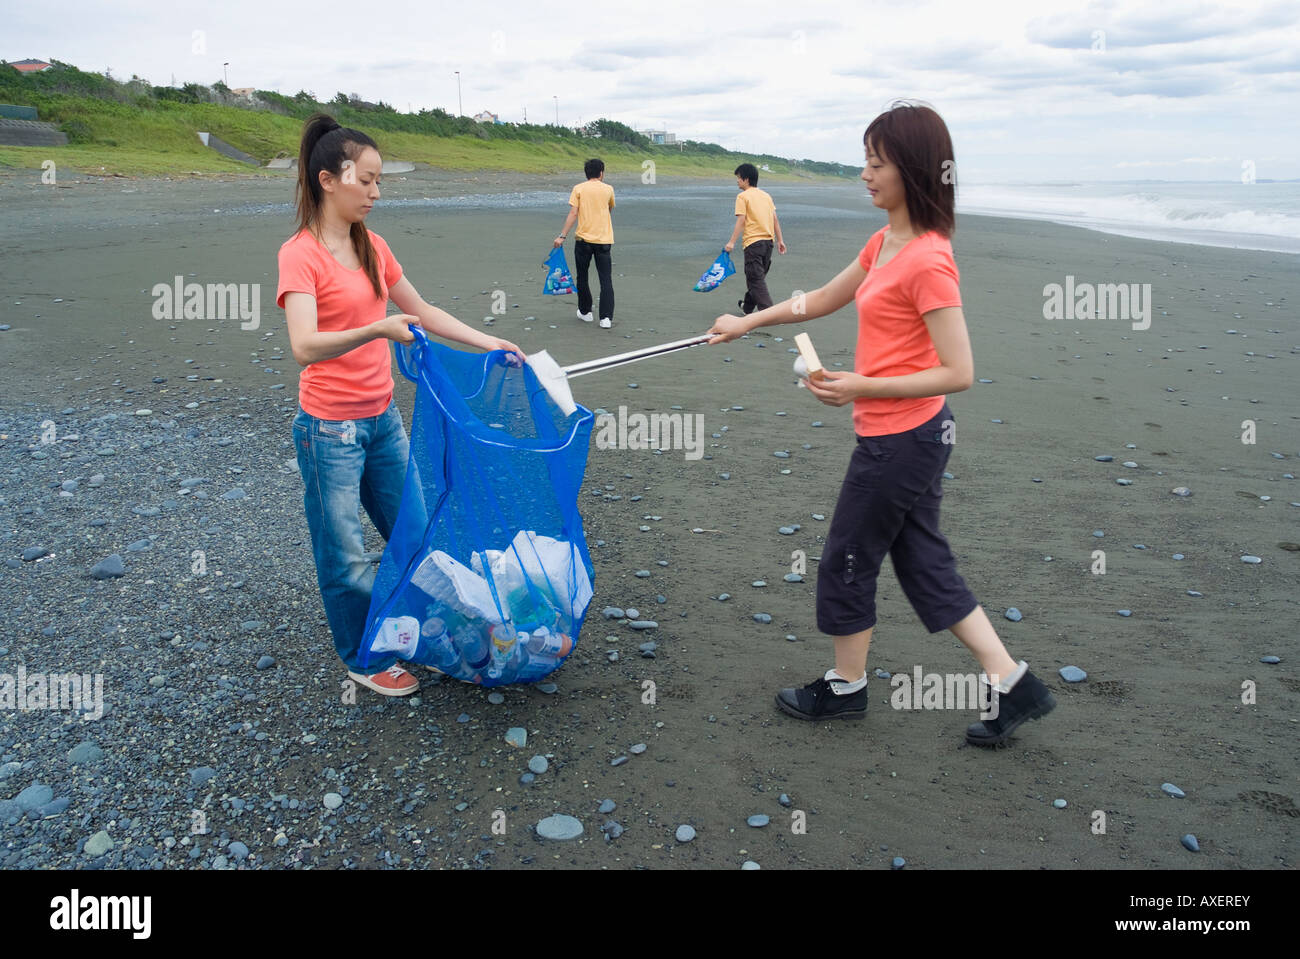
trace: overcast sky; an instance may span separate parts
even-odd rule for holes
[[[1221,2],[1002,0],[923,3],[912,0],[806,0],[780,3],[661,0],[597,3],[568,0],[481,0],[477,3],[224,0],[220,3],[65,0],[55,8],[28,3],[7,6],[0,55],[6,59],[54,58],[125,79],[136,73],[157,84],[219,81],[226,61],[230,86],[313,92],[324,101],[341,91],[388,103],[400,110],[439,107],[456,113],[459,69],[464,113],[490,110],[509,121],[555,122],[569,125],[605,116],[641,129],[655,127],[736,150],[859,164],[864,126],[895,97],[920,98],[936,107],[952,130],[960,176],[966,182],[1158,179],[1240,179],[1243,160],[1254,161],[1257,178],[1300,178],[1300,4],[1296,0]]]

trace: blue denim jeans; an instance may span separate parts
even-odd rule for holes
[[[392,402],[379,416],[355,420],[332,421],[315,418],[300,408],[293,422],[294,445],[304,486],[304,506],[311,536],[319,589],[338,655],[350,671],[358,672],[357,657],[369,610],[375,570],[365,558],[359,510],[363,507],[385,541],[391,536],[401,500],[410,445],[400,415]],[[382,672],[397,660],[391,655],[371,664],[364,673]]]

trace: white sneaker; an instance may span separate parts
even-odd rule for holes
[[[589,323],[593,321],[594,318],[592,313],[587,313],[585,314],[580,311],[579,310],[576,314],[579,319]]]
[[[610,329],[612,326],[612,322],[610,318],[602,318],[599,323],[600,328],[605,329]]]

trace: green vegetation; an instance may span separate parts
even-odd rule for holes
[[[123,82],[52,60],[53,70],[24,75],[0,62],[0,101],[37,107],[41,120],[54,123],[69,137],[69,147],[0,147],[0,167],[38,168],[55,148],[60,166],[94,174],[149,175],[258,172],[202,146],[196,131],[208,131],[264,163],[279,155],[296,155],[303,120],[319,110],[371,135],[387,157],[452,169],[499,169],[530,173],[571,173],[592,155],[600,155],[610,173],[641,173],[645,160],[654,160],[657,175],[727,176],[743,161],[770,166],[764,177],[856,177],[859,169],[841,164],[730,152],[715,144],[690,141],[660,147],[625,124],[602,118],[578,130],[554,125],[482,123],[438,109],[407,113],[341,93],[323,104],[308,90],[290,96],[258,90],[250,101],[234,96],[220,80],[210,87],[190,82],[179,88],[155,86],[137,76]]]

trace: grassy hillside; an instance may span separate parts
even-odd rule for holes
[[[0,147],[0,167],[35,168],[52,158],[63,168],[91,174],[173,175],[259,172],[204,147],[195,133],[207,130],[264,163],[279,154],[296,155],[303,120],[318,109],[374,137],[385,157],[459,170],[499,169],[529,173],[571,173],[593,154],[602,157],[611,173],[641,173],[644,160],[654,160],[657,175],[724,176],[745,160],[770,167],[763,176],[774,178],[857,176],[858,169],[837,164],[730,152],[717,145],[687,141],[681,145],[657,146],[622,123],[601,119],[578,131],[549,124],[483,124],[437,110],[408,114],[342,94],[325,104],[304,90],[292,97],[258,90],[252,103],[233,96],[220,82],[209,88],[193,83],[180,88],[156,87],[137,77],[125,83],[56,62],[53,70],[25,76],[0,62],[0,102],[36,106],[41,120],[54,123],[70,137],[67,147]]]

